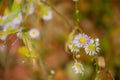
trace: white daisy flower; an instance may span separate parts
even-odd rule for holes
[[[68,45],[68,47],[70,50],[70,51],[74,53],[74,52],[77,53],[79,52],[79,48],[74,44],[72,43]]]
[[[30,16],[34,11],[34,4],[32,3],[27,4],[23,9],[24,14],[26,11]]]
[[[8,16],[0,16],[0,26],[3,26],[3,22],[6,18]]]
[[[51,20],[53,16],[52,12],[53,11],[49,10],[46,15],[45,13],[42,17],[42,19],[48,21],[46,20]]]
[[[12,24],[17,25],[18,25],[22,22],[23,18],[22,19],[22,14],[20,12],[20,15],[19,13],[17,17],[13,19]]]
[[[77,60],[72,67],[74,70],[76,74],[81,73],[81,74],[84,73],[84,68],[82,64],[77,62]]]
[[[32,28],[29,32],[30,37],[34,39],[39,37],[40,33],[38,29],[33,28],[33,30]]]
[[[85,46],[85,52],[91,56],[92,55],[98,54],[96,53],[99,52],[100,47],[99,49],[98,45],[99,47],[99,39],[94,39],[96,40],[91,39],[89,43],[87,43],[89,44]]]
[[[86,44],[87,46],[87,42],[88,43],[90,39],[87,35],[83,33],[82,34],[78,33],[80,34],[76,35],[73,41],[73,42],[76,46],[80,48],[85,46]]]
[[[0,16],[0,26],[2,26],[3,20],[2,16]]]
[[[28,9],[28,14],[32,14],[34,11],[34,4],[32,3],[30,3]]]
[[[13,30],[11,29],[16,29],[16,26],[15,25],[11,23],[7,23],[5,26],[4,24],[3,31]]]

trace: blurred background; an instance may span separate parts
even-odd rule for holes
[[[74,62],[71,54],[66,52],[65,49],[65,45],[68,38],[68,36],[72,30],[72,28],[66,23],[65,18],[74,28],[75,24],[74,26],[75,21],[74,16],[75,9],[74,8],[74,2],[71,0],[48,0],[51,4],[52,5],[53,17],[50,21],[45,21],[41,19],[38,20],[36,14],[38,11],[37,7],[32,15],[28,16],[25,22],[24,23],[28,29],[33,28],[38,28],[40,31],[40,38],[37,40],[30,41],[36,46],[35,48],[38,52],[37,54],[40,56],[43,63],[47,72],[48,80],[95,80],[97,75],[100,78],[97,80],[114,80],[110,78],[112,74],[115,80],[120,80],[120,0],[79,0],[78,4],[79,12],[80,10],[79,19],[80,17],[79,27],[88,35],[94,38],[98,37],[100,40],[100,51],[97,56],[103,56],[105,60],[105,67],[101,69],[100,70],[99,74],[97,74],[95,66],[93,62],[93,57],[87,56],[84,51],[80,52],[81,55],[77,57],[78,60],[82,62],[85,68],[85,74],[82,76],[75,74],[71,67],[73,67],[72,66]],[[41,66],[36,66],[38,67],[33,68],[33,65],[30,64],[30,59],[22,56],[17,52],[18,47],[24,44],[22,42],[19,38],[17,41],[14,45],[15,46],[11,45],[17,38],[15,34],[10,34],[7,39],[5,45],[3,45],[4,41],[0,40],[0,80],[44,80],[44,77],[43,72]],[[3,15],[5,8],[11,5],[13,0],[0,0],[0,15]],[[10,36],[14,36],[13,38],[9,38]],[[57,11],[58,13],[55,12]]]

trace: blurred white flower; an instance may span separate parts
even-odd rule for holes
[[[77,53],[79,52],[79,49],[75,44],[71,43],[68,45],[68,47],[70,50],[70,51],[74,53],[74,52]]]
[[[32,3],[28,3],[23,9],[24,14],[26,11],[30,16],[34,11],[34,4]]]
[[[85,46],[86,44],[87,46],[87,42],[88,43],[90,39],[87,35],[83,33],[82,34],[78,33],[80,34],[76,35],[73,41],[73,42],[76,46],[80,48]]]
[[[85,46],[85,51],[88,55],[92,56],[91,55],[97,54],[97,51],[98,53],[100,48],[98,47],[99,45],[99,39],[97,39],[99,38],[95,39],[95,42],[92,38],[90,41],[88,44],[88,45]]]
[[[83,65],[79,62],[78,64],[77,60],[72,67],[77,75],[79,73],[83,74],[84,73],[84,69]]]
[[[16,29],[16,26],[13,24],[9,22],[10,23],[5,24],[3,28],[3,31],[7,31],[11,30]]]
[[[28,14],[32,14],[34,11],[34,5],[35,4],[31,3],[30,2],[28,10]]]
[[[45,13],[42,17],[42,19],[48,21],[46,20],[51,20],[53,16],[52,12],[53,11],[49,10],[46,15]]]
[[[3,20],[2,16],[0,16],[0,26],[2,26]]]
[[[19,25],[22,21],[23,20],[21,12],[20,14],[19,12],[18,16],[13,19],[12,24],[17,25]]]
[[[30,37],[34,39],[39,37],[40,33],[38,29],[34,28],[30,30],[29,33]]]
[[[3,26],[3,22],[6,18],[8,16],[4,15],[6,16],[0,16],[0,26]]]

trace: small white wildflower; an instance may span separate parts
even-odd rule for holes
[[[3,26],[3,22],[6,18],[8,16],[0,16],[0,26]]]
[[[23,9],[24,14],[26,11],[30,16],[34,11],[34,4],[32,3],[28,3]]]
[[[22,22],[23,18],[22,19],[22,14],[20,12],[20,15],[19,13],[17,17],[13,19],[12,24],[17,25],[18,25]]]
[[[68,47],[72,53],[73,52],[78,53],[79,52],[79,48],[74,44],[72,43],[68,45]]]
[[[52,12],[53,11],[49,10],[46,15],[45,13],[42,17],[42,19],[48,21],[46,20],[51,20],[53,16],[52,13]]]
[[[32,14],[34,11],[34,5],[35,4],[31,3],[30,2],[28,10],[28,14]]]
[[[2,26],[3,20],[2,16],[0,16],[0,26]]]
[[[87,42],[88,43],[90,38],[85,34],[83,32],[82,34],[78,33],[80,34],[76,35],[73,41],[73,42],[76,46],[80,48],[85,46],[86,44],[87,46]]]
[[[13,24],[9,22],[10,23],[5,24],[3,28],[3,31],[8,31],[14,29],[16,29],[16,26]]]
[[[96,54],[97,54],[97,51],[98,53],[100,48],[98,47],[99,45],[99,39],[95,39],[95,42],[92,38],[89,43],[87,43],[89,44],[85,46],[85,49],[86,53],[90,55],[90,56]]]
[[[40,34],[39,30],[34,28],[30,30],[29,33],[30,37],[33,38],[38,38]]]
[[[79,73],[83,74],[84,72],[84,68],[82,64],[77,62],[76,61],[72,67],[77,75]]]

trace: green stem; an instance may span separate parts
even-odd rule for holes
[[[43,72],[45,79],[46,80],[48,80],[48,75],[44,65],[42,60],[39,56],[39,64]]]
[[[81,28],[79,26],[80,19],[79,16],[79,11],[78,6],[78,2],[76,0],[75,4],[74,8],[75,6],[75,14],[74,12],[75,18],[75,28],[81,32],[82,33],[83,32]]]
[[[76,63],[77,61],[75,57],[76,57],[75,53],[73,53],[73,54],[73,58]]]
[[[32,61],[34,57],[37,57],[37,55],[35,55],[35,51],[34,51],[31,43],[29,38],[27,37],[27,33],[23,33],[22,37],[23,35],[23,41],[25,45],[28,49],[31,57],[30,57]],[[45,67],[40,57],[39,58],[39,64],[43,72],[43,74],[45,78],[45,80],[48,80],[48,76],[46,71],[45,68]],[[33,57],[33,55],[34,55],[34,56]]]

